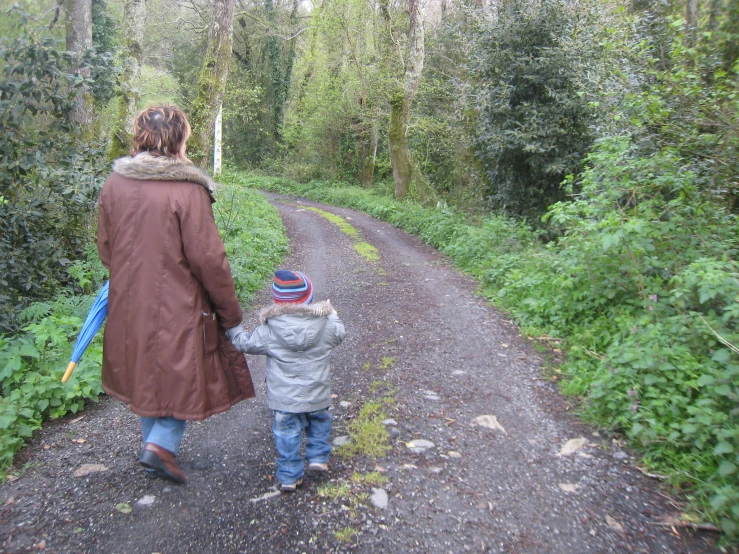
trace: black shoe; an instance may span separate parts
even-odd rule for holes
[[[173,453],[153,443],[146,443],[140,458],[140,464],[149,469],[155,470],[156,476],[173,482],[179,484],[185,484],[187,480],[184,474],[177,464],[174,457]]]

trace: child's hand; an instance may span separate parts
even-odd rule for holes
[[[332,305],[330,299],[327,299],[327,301],[329,308],[329,314],[334,315],[338,315],[336,310]]]
[[[226,329],[226,334],[231,341],[234,346],[239,350],[243,352],[245,351],[245,344],[248,339],[248,334],[240,325],[227,330]]]

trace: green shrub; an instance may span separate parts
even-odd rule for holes
[[[277,210],[268,203],[262,194],[239,185],[231,174],[226,174],[221,181],[225,186],[219,187],[217,194],[218,201],[213,205],[215,217],[224,242],[239,298],[242,304],[247,304],[272,276],[276,267],[289,250],[289,244],[282,221]]]
[[[0,339],[0,462],[0,476],[4,476],[4,471],[12,462],[13,456],[40,426],[43,420],[61,417],[69,412],[75,413],[83,408],[86,400],[94,400],[102,393],[100,370],[102,359],[102,350],[99,339],[89,347],[67,384],[60,383],[61,374],[69,358],[72,344],[82,324],[82,318],[51,315],[26,327],[27,335]]]
[[[64,287],[71,288],[72,283],[66,270],[71,261],[84,255],[84,249],[92,234],[90,223],[93,218],[97,194],[108,168],[103,164],[105,145],[83,140],[72,121],[76,91],[86,86],[96,98],[105,99],[111,95],[110,86],[115,82],[111,56],[90,50],[83,53],[80,66],[91,73],[91,78],[80,79],[66,72],[73,61],[73,55],[64,51],[57,42],[42,33],[37,35],[26,27],[24,35],[17,39],[0,41],[0,193],[0,208],[0,332],[18,331],[17,314],[32,302],[52,298]]]
[[[487,175],[489,204],[506,213],[524,218],[536,225],[549,205],[566,197],[560,183],[566,175],[577,172],[592,143],[592,114],[586,94],[591,88],[583,83],[591,73],[593,60],[601,55],[598,50],[599,39],[587,15],[594,7],[581,3],[575,8],[562,1],[534,2],[510,0],[498,9],[498,15],[482,26],[476,41],[472,65],[476,77],[479,118],[475,139],[477,156]]]

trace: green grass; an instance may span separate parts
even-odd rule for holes
[[[263,194],[235,183],[226,176],[222,179],[223,185],[217,189],[217,201],[213,206],[215,217],[224,242],[239,298],[243,305],[248,304],[256,294],[272,276],[275,269],[289,250],[289,243],[284,226],[278,212],[266,199]]]
[[[370,262],[376,262],[380,260],[380,256],[379,252],[373,245],[361,240],[361,233],[354,227],[348,223],[341,217],[326,211],[313,207],[307,207],[307,209],[317,213],[329,221],[338,226],[341,231],[351,237],[355,240],[353,247],[358,254]]]
[[[346,482],[342,481],[337,483],[328,483],[317,486],[317,493],[320,498],[325,498],[334,501],[346,498],[351,494],[351,485]]]
[[[387,483],[387,479],[382,473],[375,471],[363,474],[358,472],[354,472],[351,478],[352,482],[362,485],[371,486],[379,486],[383,485]]]
[[[341,542],[347,543],[354,539],[359,533],[356,529],[351,526],[347,526],[342,529],[334,532],[334,536]]]
[[[351,458],[357,456],[365,456],[375,458],[382,458],[392,448],[389,443],[389,437],[386,427],[382,422],[386,417],[385,412],[386,404],[382,402],[366,402],[362,408],[358,416],[347,425],[347,429],[351,438],[350,442],[337,448],[338,454],[345,458]]]
[[[380,256],[379,252],[375,247],[368,243],[363,241],[361,241],[354,244],[353,248],[358,254],[367,260],[371,262],[375,262],[380,260]]]
[[[309,210],[319,214],[320,215],[337,226],[344,233],[358,240],[361,236],[360,232],[354,227],[339,216],[315,207],[305,207]]]

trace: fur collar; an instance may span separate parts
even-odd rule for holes
[[[113,171],[124,177],[141,180],[178,181],[191,182],[202,185],[212,195],[214,191],[214,182],[204,171],[190,163],[174,158],[159,156],[154,156],[147,152],[142,152],[133,157],[125,157],[115,160],[113,164]]]
[[[328,300],[312,304],[275,303],[260,312],[260,321],[263,325],[269,318],[287,314],[308,315],[308,316],[325,317],[336,311],[331,304],[329,299]]]

